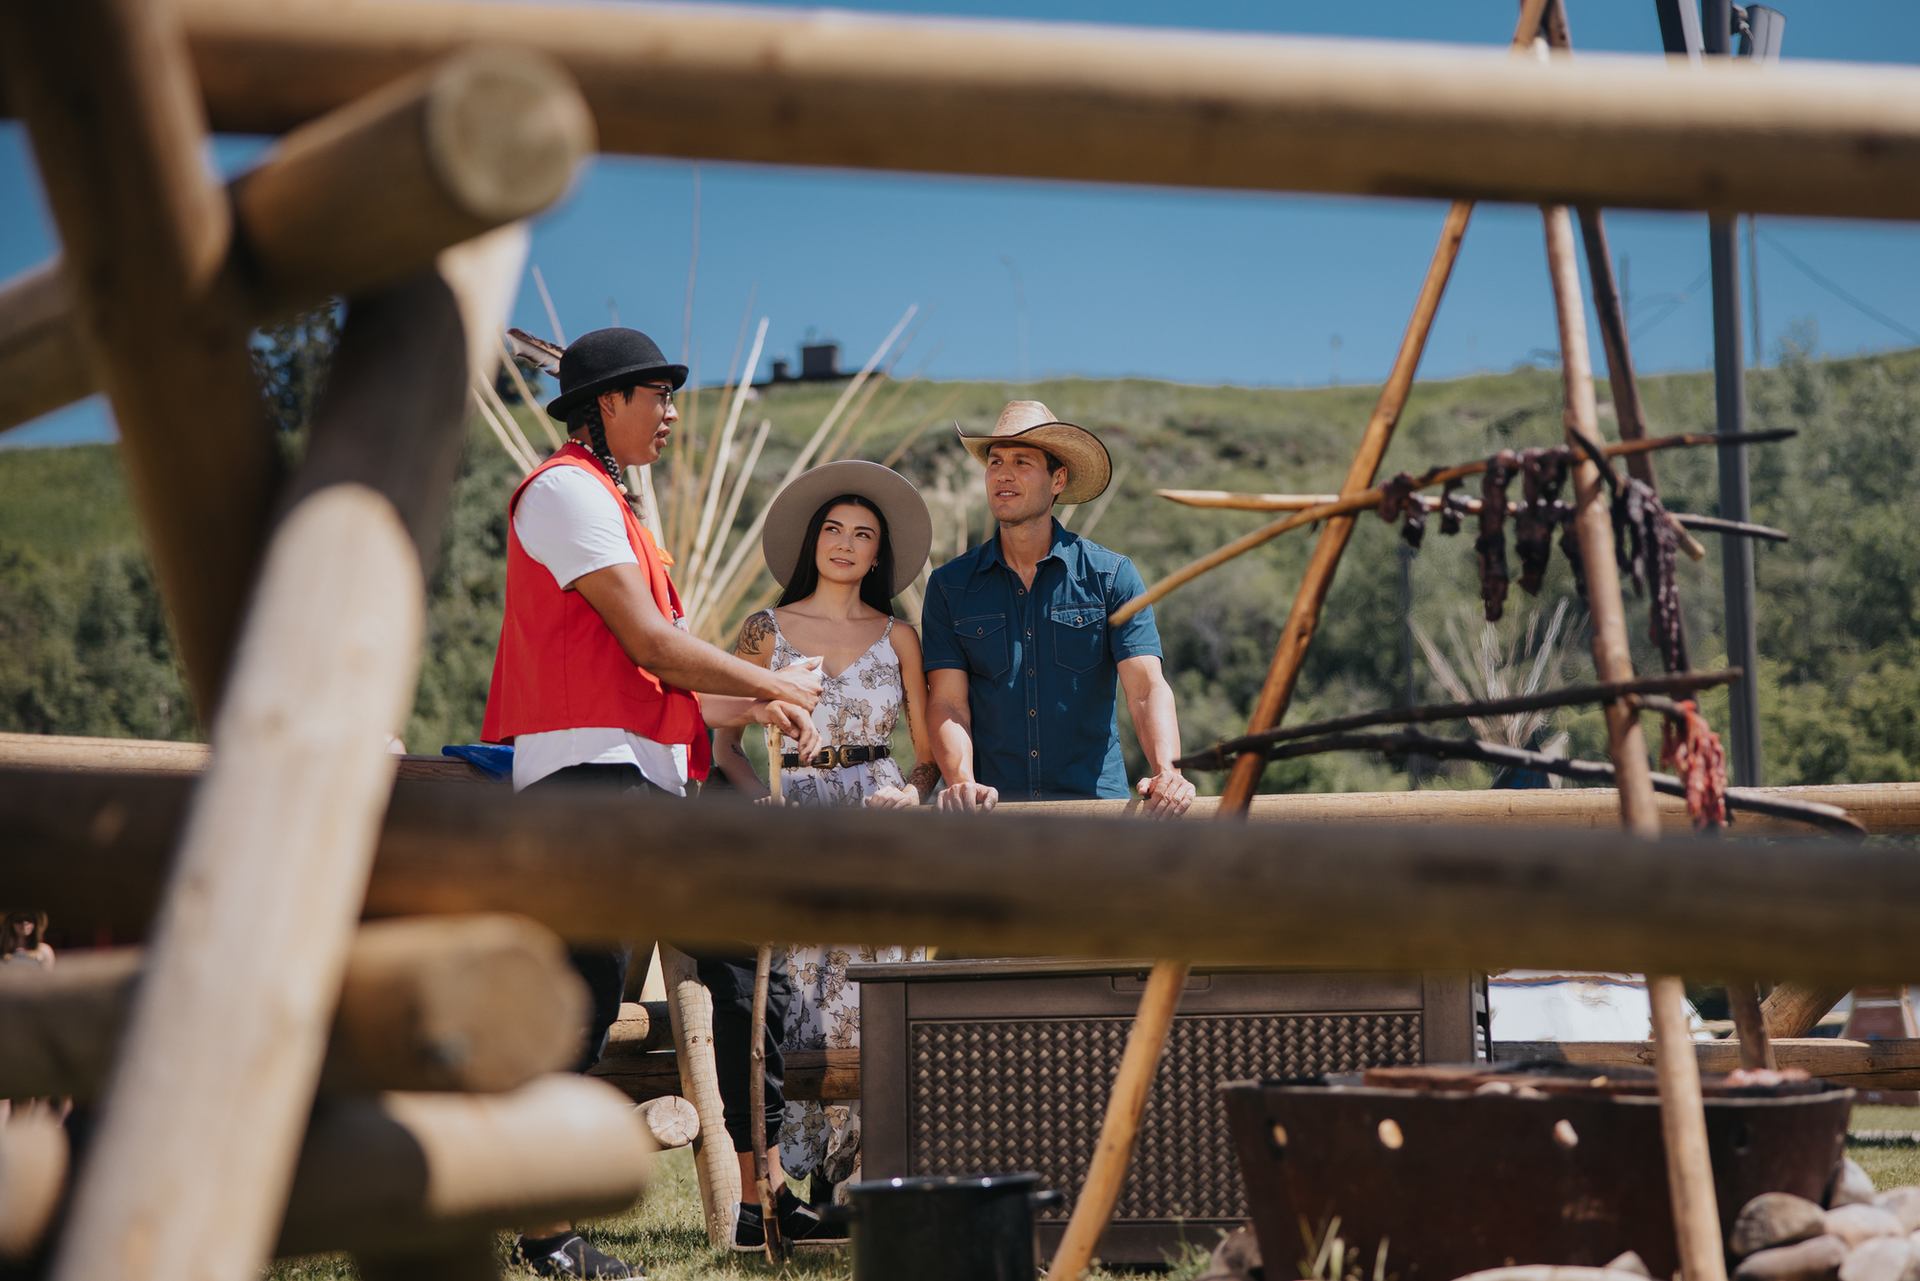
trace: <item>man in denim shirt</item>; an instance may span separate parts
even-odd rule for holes
[[[1145,588],[1128,558],[1065,530],[1051,514],[1055,503],[1085,504],[1106,489],[1112,472],[1107,451],[1090,432],[1058,420],[1038,401],[1014,401],[1009,404],[988,436],[961,436],[962,443],[985,464],[988,504],[998,524],[997,536],[934,571],[927,588],[922,628],[934,749],[947,785],[936,802],[947,810],[989,810],[1001,799],[1119,798],[1129,795],[1116,718],[1116,681],[1122,689],[1150,771],[1135,786],[1151,816],[1176,816],[1190,807],[1195,789],[1172,764],[1180,754],[1175,700],[1162,672],[1160,643],[1150,608],[1115,628],[1107,617]]]

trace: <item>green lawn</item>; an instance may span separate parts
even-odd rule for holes
[[[761,1256],[721,1255],[707,1247],[690,1151],[684,1148],[664,1155],[658,1164],[654,1182],[642,1204],[625,1215],[592,1224],[585,1234],[603,1249],[625,1259],[642,1261],[656,1281],[718,1281],[722,1278],[780,1278],[784,1281],[843,1281],[851,1276],[851,1260],[845,1248],[800,1251],[780,1269],[770,1266]],[[269,1272],[270,1281],[351,1281],[358,1275],[347,1259],[331,1256],[279,1264]],[[1199,1274],[1208,1254],[1196,1247],[1171,1270],[1149,1274],[1098,1269],[1091,1276],[1098,1281],[1118,1281],[1150,1275],[1162,1281],[1181,1281]],[[533,1276],[521,1268],[507,1267],[504,1274],[517,1279]],[[503,1236],[500,1248],[504,1259],[507,1243]]]
[[[1854,1142],[1849,1145],[1850,1154],[1870,1175],[1879,1189],[1920,1184],[1920,1142]],[[1863,1106],[1855,1108],[1850,1124],[1851,1131],[1902,1131],[1920,1134],[1920,1107]]]
[[[845,1249],[805,1251],[777,1270],[758,1257],[719,1255],[707,1247],[690,1153],[683,1149],[665,1155],[659,1163],[654,1183],[643,1203],[628,1214],[592,1225],[587,1235],[604,1249],[619,1256],[642,1261],[658,1281],[718,1281],[723,1278],[780,1278],[784,1281],[843,1281],[851,1275],[851,1264]],[[1881,1189],[1920,1182],[1920,1143],[1853,1142],[1848,1149]],[[269,1273],[271,1281],[350,1281],[358,1275],[344,1258],[327,1257],[280,1264]],[[1920,1131],[1920,1107],[1863,1106],[1856,1109],[1850,1126],[1853,1131]],[[1116,1281],[1153,1276],[1163,1281],[1184,1281],[1201,1273],[1211,1242],[1198,1242],[1167,1271],[1148,1274],[1100,1269],[1092,1275],[1098,1281]],[[505,1274],[519,1279],[533,1274],[509,1266]]]

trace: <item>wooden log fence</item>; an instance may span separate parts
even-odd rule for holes
[[[374,922],[361,927],[349,953],[320,1076],[320,1090],[330,1093],[382,1090],[494,1092],[515,1088],[574,1061],[577,1032],[586,1020],[586,991],[552,932],[516,917],[490,916]],[[71,953],[52,972],[0,969],[0,1021],[9,1031],[0,1044],[0,1098],[53,1097],[95,1098],[103,1087],[136,990],[142,958],[137,949]]]
[[[1920,78],[1907,68],[1784,63],[1760,68],[1728,59],[1688,65],[1656,57],[1521,62],[1487,49],[1031,23],[681,7],[446,3],[394,0],[345,14],[326,0],[292,0],[268,7],[237,0],[184,0],[179,6],[210,117],[218,130],[278,134],[475,42],[539,50],[557,59],[581,84],[606,152],[780,164],[1340,194],[1853,217],[1920,218]]]
[[[1663,965],[1705,974],[1897,983],[1920,971],[1920,937],[1902,924],[1920,885],[1920,855],[1898,845],[1790,835],[1762,843],[1678,835],[1645,844],[1593,823],[1609,793],[1547,794],[1551,803],[1580,802],[1561,827],[1530,827],[1512,817],[1529,811],[1489,807],[1487,824],[1434,823],[1422,792],[1393,825],[1302,821],[1220,824],[1200,843],[1184,825],[1059,813],[1029,815],[1019,806],[973,821],[937,813],[784,811],[779,818],[789,859],[774,867],[755,853],[765,813],[718,801],[659,807],[646,820],[656,839],[637,849],[621,832],[630,801],[425,783],[394,792],[368,892],[376,916],[512,911],[532,917],[574,942],[621,940],[663,922],[678,937],[728,939],[744,930],[877,943],[904,937],[996,955],[1138,955],[1155,947],[1204,952],[1208,959],[1409,970],[1568,966],[1641,971]],[[178,779],[34,773],[30,792],[0,774],[0,824],[17,854],[0,872],[0,897],[44,904],[54,914],[137,926],[157,909],[169,837],[183,820],[187,787]],[[1493,793],[1483,801],[1500,808],[1524,793]],[[672,850],[702,849],[699,861],[673,857]]]
[[[783,1050],[785,1097],[799,1101],[844,1102],[860,1098],[859,1050],[855,1049]],[[682,1089],[677,1058],[670,1050],[605,1059],[588,1073],[620,1089],[639,1104],[679,1094]],[[733,1155],[730,1148],[725,1152],[730,1160]]]
[[[430,265],[439,251],[543,210],[564,195],[582,158],[593,150],[592,121],[576,89],[553,62],[523,50],[467,49],[289,132],[257,166],[229,184],[234,225],[231,267],[246,320],[270,320],[333,296],[350,296],[388,285]],[[98,385],[87,362],[69,275],[58,259],[0,286],[0,432],[83,397]]]
[[[604,1216],[626,1210],[639,1198],[651,1171],[653,1143],[630,1101],[605,1084],[564,1073],[504,1094],[480,1096],[394,1093],[327,1100],[314,1113],[301,1145],[276,1243],[270,1226],[271,1253],[281,1257],[328,1251],[410,1254],[533,1222]],[[11,1125],[0,1128],[0,1183],[10,1193],[0,1214],[17,1259],[41,1245],[68,1201],[63,1137],[56,1155],[42,1135]]]

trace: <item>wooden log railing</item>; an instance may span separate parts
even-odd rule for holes
[[[1643,971],[1660,965],[1711,977],[1791,975],[1847,983],[1902,981],[1920,972],[1920,937],[1907,919],[1920,891],[1920,854],[1897,845],[1801,837],[1759,843],[1679,836],[1644,843],[1614,831],[1454,825],[1210,824],[1203,842],[1186,825],[1003,812],[971,819],[935,813],[789,811],[779,814],[782,856],[766,856],[767,812],[718,801],[658,806],[647,815],[648,842],[631,841],[631,800],[427,782],[396,789],[385,816],[367,902],[375,916],[514,910],[581,942],[660,934],[681,938],[808,937],[879,943],[906,938],[998,955],[1192,953],[1197,959],[1415,970],[1562,966]],[[0,771],[0,823],[12,855],[0,867],[0,900],[41,903],[58,918],[138,931],[158,904],[166,844],[179,829],[190,780],[160,776]]]
[[[1532,790],[1436,790],[1366,793],[1268,794],[1251,797],[1246,818],[1258,822],[1359,822],[1398,825],[1510,823],[1527,828],[1607,828],[1617,824],[1618,796],[1612,788],[1582,787]],[[148,740],[0,733],[0,772],[18,769],[190,774],[204,769],[211,753],[205,744]],[[1920,835],[1920,782],[1811,785],[1747,789],[1757,797],[1836,807],[1853,815],[1874,835]],[[412,755],[399,757],[396,783],[403,791],[417,781],[488,781],[483,773],[465,762],[444,756]],[[1007,803],[1008,812],[1065,817],[1120,817],[1130,802],[1092,800]],[[1757,814],[1738,816],[1733,835],[1805,834],[1804,824]],[[1663,822],[1686,823],[1685,805],[1675,798],[1656,798]],[[1219,798],[1199,797],[1185,818],[1196,821],[1214,817]]]
[[[563,946],[551,932],[519,918],[497,916],[376,922],[362,926],[350,950],[320,1078],[323,1093],[383,1090],[494,1092],[515,1088],[572,1063],[587,1004],[584,986],[568,964]],[[103,1087],[137,988],[142,957],[137,949],[69,953],[51,973],[18,966],[0,969],[0,1086],[0,1098],[56,1097],[95,1098]]]
[[[1688,65],[1654,57],[1518,62],[1491,50],[1046,24],[638,5],[458,4],[394,0],[344,13],[326,0],[257,5],[245,0],[183,0],[180,7],[215,128],[278,134],[470,43],[537,49],[554,57],[580,82],[607,152],[769,163],[1210,187],[1856,217],[1920,218],[1920,78],[1906,68],[1819,65]]]
[[[855,1049],[785,1050],[782,1056],[785,1069],[784,1094],[791,1100],[833,1102],[856,1100],[860,1097],[859,1050]],[[642,1103],[679,1094],[682,1087],[676,1057],[670,1050],[609,1057],[589,1070],[589,1075],[622,1089],[633,1101]]]
[[[410,1254],[533,1222],[604,1216],[628,1209],[640,1195],[650,1172],[653,1143],[631,1102],[601,1082],[559,1074],[504,1094],[482,1096],[395,1093],[328,1100],[316,1110],[306,1130],[273,1254],[286,1256],[328,1251]],[[0,1263],[22,1258],[40,1246],[70,1196],[65,1136],[58,1126],[0,1126],[0,1214]]]

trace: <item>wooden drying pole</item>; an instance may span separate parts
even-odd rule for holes
[[[1737,667],[1709,672],[1672,673],[1590,685],[1565,687],[1536,694],[1493,699],[1382,710],[1260,732],[1225,741],[1175,761],[1180,768],[1224,769],[1226,761],[1243,753],[1259,751],[1277,743],[1386,724],[1416,724],[1513,714],[1649,695],[1682,695],[1735,682],[1744,675]]]
[[[1190,965],[1183,960],[1155,960],[1125,1047],[1089,1170],[1049,1269],[1049,1276],[1076,1281],[1086,1270],[1120,1195],[1150,1084],[1162,1056]],[[1473,205],[1457,200],[1450,208],[1388,379],[1380,394],[1343,487],[1350,492],[1370,485],[1404,408],[1434,318],[1460,248]],[[1338,516],[1323,526],[1251,716],[1249,733],[1279,724],[1333,575],[1355,522]],[[1243,817],[1265,762],[1251,753],[1240,758],[1224,789],[1217,816],[1229,820]],[[1522,48],[1538,31],[1547,0],[1524,0],[1512,43]]]
[[[1340,502],[1340,496],[1332,494],[1244,493],[1222,490],[1160,489],[1155,491],[1157,496],[1182,505],[1202,509],[1297,512]],[[1748,522],[1736,521],[1690,513],[1666,511],[1677,531],[1696,530],[1780,542],[1789,541],[1790,536],[1784,531]],[[1477,514],[1482,508],[1482,499],[1462,497],[1454,508],[1464,515]],[[1428,513],[1440,511],[1444,505],[1441,499],[1416,495],[1413,499]],[[1510,501],[1508,508],[1510,515],[1523,510],[1524,504]],[[1640,453],[1628,455],[1629,460],[1647,455]]]
[[[1339,733],[1295,742],[1275,743],[1265,749],[1266,760],[1283,760],[1336,751],[1369,751],[1395,756],[1417,755],[1470,760],[1527,769],[1592,783],[1608,784],[1616,782],[1616,771],[1610,763],[1561,757],[1483,740],[1443,738],[1412,730],[1385,734]],[[1772,798],[1759,789],[1728,787],[1725,793],[1726,807],[1746,813],[1759,813],[1857,838],[1868,834],[1866,828],[1842,808],[1821,804]],[[1688,795],[1685,783],[1674,775],[1650,774],[1655,791],[1681,799]],[[1649,698],[1632,699],[1646,710],[1659,710]]]
[[[776,1198],[771,1183],[765,1108],[765,1056],[766,1018],[770,984],[771,944],[760,944],[756,951],[749,1038],[751,1133],[755,1185],[763,1221],[763,1248],[769,1262],[777,1263],[784,1253],[776,1211]],[[769,725],[765,730],[770,796],[775,805],[783,803],[782,761],[782,737],[779,728]]]
[[[1648,974],[1662,1122],[1679,1255],[1686,1281],[1725,1281],[1726,1271],[1707,1145],[1698,1067],[1691,1053],[1683,984],[1677,976]],[[1576,500],[1573,524],[1586,573],[1594,663],[1601,681],[1631,681],[1633,674],[1609,506],[1599,466],[1591,457],[1581,456],[1572,469]],[[1549,269],[1553,284],[1567,400],[1566,430],[1569,444],[1596,450],[1600,443],[1585,322],[1569,214],[1564,206],[1543,207]],[[1638,838],[1658,839],[1660,825],[1637,707],[1623,697],[1607,704],[1608,750],[1614,763],[1624,828]]]
[[[1330,528],[1334,521],[1379,507],[1385,488],[1376,486],[1357,491],[1349,489],[1332,502],[1309,507],[1256,529],[1156,581],[1110,616],[1115,625],[1125,621],[1195,578],[1289,531],[1325,521]],[[1798,435],[1794,428],[1724,435],[1688,433],[1631,442],[1620,442],[1594,446],[1602,457],[1613,458],[1670,448],[1717,447],[1724,443],[1773,443]],[[1411,479],[1411,491],[1481,474],[1487,470],[1487,459],[1430,469]],[[1352,520],[1346,519],[1346,528],[1351,531]]]

